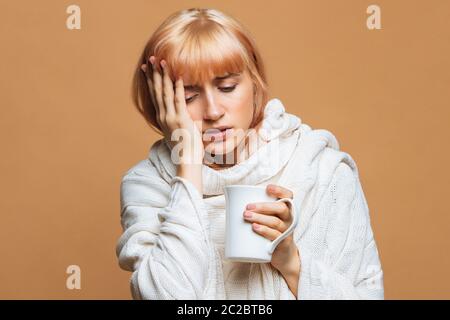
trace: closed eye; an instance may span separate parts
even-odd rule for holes
[[[186,103],[192,102],[197,95],[193,95],[195,96],[192,96],[188,98],[185,99]]]
[[[223,92],[230,92],[234,91],[234,89],[238,86],[236,85],[232,86],[226,87],[219,87],[219,89]],[[192,102],[197,95],[194,95],[190,97],[185,99],[187,103]]]
[[[224,92],[229,92],[233,91],[236,87],[238,85],[233,85],[235,86],[225,87],[220,87],[219,89]]]

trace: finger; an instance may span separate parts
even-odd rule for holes
[[[252,224],[252,229],[257,233],[270,240],[271,241],[275,240],[275,239],[281,235],[281,232],[278,231],[269,227],[255,223]]]
[[[156,100],[158,107],[158,109],[159,119],[162,124],[165,124],[166,109],[165,108],[163,100],[162,91],[162,78],[160,73],[155,65],[155,59],[152,59],[153,55],[150,59],[150,60],[153,66],[153,79],[154,91]]]
[[[277,216],[284,221],[289,221],[290,217],[290,209],[286,203],[282,202],[259,202],[257,203],[252,203],[247,205],[246,209],[255,212],[262,214],[270,215],[274,215]]]
[[[185,98],[184,85],[183,80],[181,76],[179,76],[175,83],[175,108],[177,113],[183,116],[187,115],[186,103]]]
[[[168,73],[166,61],[162,60],[161,65],[163,69],[163,94],[164,106],[165,104],[167,115],[166,113],[166,118],[171,117],[175,117],[174,94],[173,87],[173,83]]]
[[[152,78],[152,69],[151,64],[149,67],[147,64],[143,64],[141,65],[141,69],[145,74],[149,91],[149,93],[152,103],[155,107],[158,123],[159,123],[159,109],[156,102],[155,95]]]
[[[163,103],[160,94],[161,90],[159,88],[161,87],[160,82],[160,74],[155,65],[155,58],[152,54],[148,60],[150,64],[146,63],[147,69],[147,76],[148,74],[147,80],[149,88],[151,99],[153,104],[155,108],[156,120],[162,132],[166,132],[167,130],[166,125],[164,120],[165,118],[165,111]]]
[[[290,190],[279,185],[273,184],[269,184],[268,186],[267,184],[266,190],[269,195],[271,195],[275,196],[279,198],[293,198],[293,192]]]
[[[284,232],[288,227],[286,223],[280,219],[278,217],[255,213],[250,211],[245,211],[244,214],[244,219],[249,222],[260,224],[276,230],[280,232]]]

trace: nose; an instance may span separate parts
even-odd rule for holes
[[[204,120],[211,121],[215,121],[219,119],[224,115],[225,111],[225,109],[219,105],[213,97],[208,97],[207,99],[207,103],[206,107],[204,111]]]

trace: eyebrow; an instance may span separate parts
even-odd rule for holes
[[[214,78],[213,81],[214,82],[220,81],[225,79],[234,77],[238,77],[242,74],[240,73],[230,73],[223,76],[219,76]],[[200,87],[197,85],[187,85],[183,87],[185,88],[183,89],[188,90],[198,90]]]

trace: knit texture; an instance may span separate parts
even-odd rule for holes
[[[280,99],[271,99],[265,107],[263,123],[258,133],[257,148],[247,159],[227,169],[215,170],[203,165],[203,189],[201,194],[190,181],[176,175],[176,167],[171,160],[169,145],[162,138],[152,145],[147,159],[138,162],[124,174],[121,185],[121,224],[124,231],[118,241],[116,249],[120,268],[132,272],[130,283],[133,299],[337,299],[384,299],[383,274],[377,248],[372,231],[368,207],[360,181],[356,164],[349,154],[339,150],[339,145],[333,134],[323,129],[312,129],[297,116],[287,113]],[[279,184],[293,191],[293,199],[299,222],[294,232],[294,239],[300,254],[301,269],[297,297],[293,295],[281,274],[268,263],[249,263],[231,262],[224,259],[225,229],[225,202],[223,187],[230,184],[245,184],[265,186],[270,183]]]

